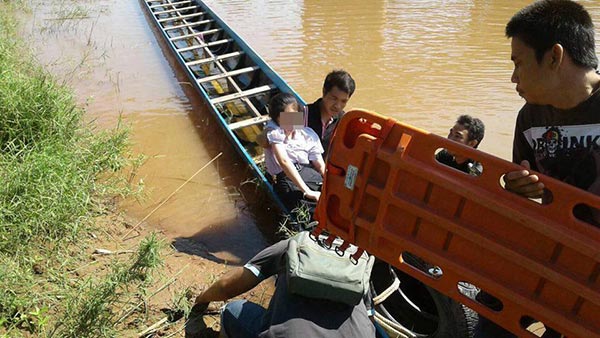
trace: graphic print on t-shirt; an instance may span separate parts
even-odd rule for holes
[[[537,166],[540,172],[581,188],[587,190],[599,175],[600,167],[600,124],[590,124],[588,125],[575,125],[544,127],[533,127],[524,131],[523,133],[534,152]]]

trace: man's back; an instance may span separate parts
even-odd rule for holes
[[[288,292],[286,280],[286,256],[289,240],[285,240],[265,249],[247,263],[245,267],[264,279],[277,274],[276,289],[263,320],[263,330],[258,337],[350,337],[375,337],[375,332],[374,326],[368,316],[368,311],[364,300],[355,306],[324,300],[312,299],[292,294]],[[368,294],[366,301],[370,303]]]

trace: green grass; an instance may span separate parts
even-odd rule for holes
[[[115,189],[116,180],[98,181],[99,176],[117,172],[127,165],[127,130],[121,128],[111,131],[94,133],[91,125],[82,125],[83,110],[76,106],[71,89],[57,84],[49,74],[33,63],[31,58],[17,52],[25,49],[14,36],[14,22],[5,13],[0,18],[0,69],[2,73],[0,84],[0,137],[0,178],[4,183],[0,188],[0,253],[17,252],[20,246],[31,240],[50,241],[74,237],[90,217],[89,211],[102,196],[98,195],[108,191],[127,191],[126,185]],[[110,187],[104,186],[108,182]]]
[[[131,304],[135,309],[135,298],[145,296],[151,270],[158,267],[162,264],[158,254],[163,245],[154,234],[143,240],[134,258],[128,264],[119,262],[113,265],[109,274],[103,279],[99,281],[93,278],[89,278],[84,282],[78,285],[76,292],[72,293],[66,304],[66,309],[48,336],[53,337],[92,337],[115,336],[117,331],[116,324],[122,316],[116,305],[126,305]],[[132,288],[136,292],[131,292]]]
[[[118,195],[128,195],[136,188],[129,185],[132,179],[123,172],[132,168],[132,160],[128,154],[128,131],[119,124],[112,130],[100,131],[82,121],[84,111],[76,105],[72,89],[60,84],[23,51],[28,50],[16,36],[17,24],[13,18],[16,2],[0,1],[0,117],[0,232],[0,337],[38,336],[55,337],[103,337],[118,336],[119,324],[132,313],[136,312],[150,282],[153,270],[160,265],[161,242],[153,235],[141,242],[138,252],[124,261],[120,255],[96,265],[109,268],[104,272],[96,271],[90,258],[92,250],[91,233],[94,229],[94,219],[105,210],[104,202]]]
[[[310,208],[306,205],[300,205],[292,210],[290,214],[284,215],[279,224],[278,228],[276,232],[276,236],[283,239],[287,238],[292,237],[302,230],[312,230],[315,224],[311,222],[311,215]]]
[[[83,6],[75,4],[69,4],[58,11],[56,20],[79,20],[89,18],[89,14],[87,8]]]

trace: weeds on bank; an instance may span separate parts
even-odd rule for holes
[[[16,259],[3,254],[0,258],[0,284],[4,291],[0,304],[2,311],[0,337],[4,331],[10,337],[19,336],[24,331],[47,337],[104,337],[113,336],[122,327],[118,325],[133,314],[144,314],[148,296],[147,289],[153,281],[152,271],[163,263],[158,254],[165,246],[154,234],[143,240],[134,256],[124,261],[117,259],[107,260],[108,271],[99,276],[94,272],[81,279],[75,269],[82,264],[81,257],[73,257],[74,251],[68,250],[55,252],[61,259],[61,263],[53,262],[39,269],[33,268],[26,259]]]
[[[14,36],[14,21],[5,13],[0,15],[0,103],[0,171],[0,179],[7,184],[0,185],[0,252],[19,251],[19,246],[32,239],[39,239],[51,241],[67,237],[72,239],[91,216],[87,212],[102,198],[118,192],[124,194],[131,192],[125,181],[118,172],[130,163],[126,153],[128,131],[120,126],[116,130],[102,132],[94,131],[91,126],[81,124],[83,111],[77,107],[70,89],[56,84],[51,76],[32,62],[30,58],[17,52],[24,49]],[[104,179],[99,181],[100,174]]]
[[[171,305],[170,303],[170,308],[172,312],[182,312],[185,318],[187,318],[190,312],[190,311],[194,304],[194,296],[195,292],[192,288],[188,286],[182,290],[176,292],[172,294]]]
[[[58,10],[56,20],[79,20],[89,18],[88,8],[80,5],[71,5],[65,7]]]
[[[142,241],[135,257],[128,263],[117,262],[112,265],[110,273],[103,279],[99,281],[89,278],[79,285],[77,289],[66,302],[66,309],[54,328],[48,336],[53,337],[86,337],[113,336],[116,331],[115,325],[122,317],[117,309],[115,309],[115,304],[128,304],[135,303],[135,298],[143,298],[146,292],[145,288],[149,283],[151,270],[163,264],[158,254],[163,245],[153,234]],[[132,288],[136,292],[130,292]]]
[[[301,204],[296,208],[291,211],[291,213],[282,216],[282,220],[280,221],[278,229],[276,233],[277,236],[284,239],[287,238],[292,237],[302,230],[312,229],[313,225],[311,222],[311,214],[310,209],[306,204]]]
[[[127,151],[127,130],[119,125],[116,129],[102,132],[82,123],[83,111],[77,107],[71,90],[59,84],[21,51],[26,50],[15,36],[16,22],[10,17],[13,4],[2,1],[0,5],[0,117],[0,232],[0,336],[16,337],[30,333],[37,336],[64,337],[97,337],[113,335],[119,323],[143,304],[152,270],[160,265],[160,241],[154,236],[145,239],[130,261],[124,262],[115,257],[112,261],[108,258],[99,264],[90,263],[92,221],[104,208],[103,201],[116,195],[128,195],[134,190],[128,183],[132,178],[123,175],[123,170],[131,164]],[[93,269],[109,266],[108,273]],[[126,314],[121,313],[124,307],[129,309]]]
[[[71,91],[67,88],[57,85],[50,76],[34,63],[31,57],[23,54],[24,47],[15,36],[16,24],[4,10],[0,17],[0,84],[0,113],[3,118],[0,121],[0,153],[10,155],[22,155],[43,141],[49,141],[66,143],[73,140],[74,135],[78,128],[82,113],[75,105]]]
[[[92,72],[108,58],[107,49],[108,42],[99,45],[94,37],[97,25],[104,13],[110,11],[110,5],[104,5],[84,0],[59,0],[47,1],[29,0],[28,4],[42,14],[34,20],[33,31],[37,31],[40,35],[35,38],[43,41],[49,36],[59,35],[62,39],[67,38],[85,42],[84,46],[79,44],[71,51],[60,56],[60,58],[51,63],[48,67],[61,69],[63,83],[69,83],[76,78],[84,78]]]

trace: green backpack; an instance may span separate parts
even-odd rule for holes
[[[290,239],[287,251],[287,275],[288,291],[294,294],[310,298],[323,299],[353,305],[357,305],[368,291],[371,271],[374,263],[374,257],[369,255],[361,249],[338,238],[322,236],[317,236],[307,231],[299,233]]]

